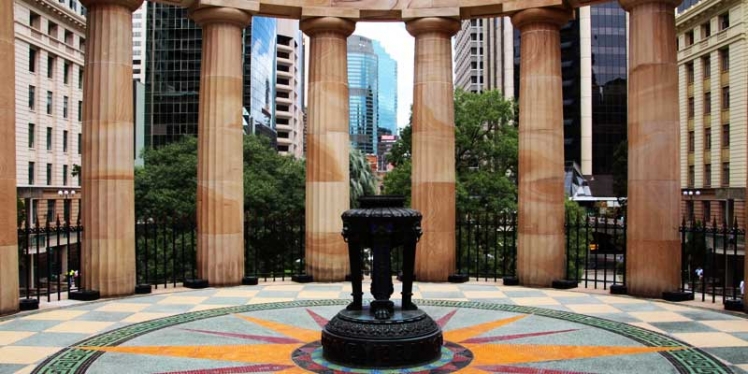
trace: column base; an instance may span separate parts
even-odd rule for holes
[[[39,309],[39,300],[34,298],[35,299],[21,299],[19,303],[19,307],[20,311],[26,311],[35,310]]]
[[[724,309],[730,311],[737,311],[741,312],[745,310],[744,308],[744,304],[742,299],[726,299],[724,303]]]
[[[570,289],[577,288],[579,283],[575,280],[568,280],[564,279],[562,280],[553,280],[552,283],[552,288],[557,289]]]
[[[209,284],[208,280],[204,279],[185,279],[184,283],[184,287],[192,289],[202,289],[206,288],[210,285]]]
[[[242,279],[242,285],[258,285],[259,280],[258,277],[254,276],[244,276]]]
[[[502,278],[503,284],[505,286],[517,286],[520,284],[519,279],[518,277],[514,276],[508,276]]]
[[[152,285],[150,284],[137,284],[135,288],[135,294],[150,294],[152,291]]]
[[[469,276],[465,274],[453,274],[448,276],[448,282],[451,283],[464,283],[469,281]]]
[[[689,301],[694,300],[694,295],[692,292],[674,291],[666,291],[662,293],[662,298],[667,301],[676,302]]]
[[[310,283],[314,281],[312,275],[302,274],[298,275],[293,275],[291,278],[292,281],[298,283]]]
[[[616,295],[623,295],[627,294],[627,287],[624,285],[614,285],[610,286],[610,293]]]
[[[92,301],[100,299],[100,292],[97,290],[78,290],[70,292],[68,298],[72,300],[85,301]]]

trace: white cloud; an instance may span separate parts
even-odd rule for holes
[[[355,34],[379,41],[384,48],[392,58],[396,60],[398,64],[398,108],[397,119],[398,127],[402,128],[406,126],[408,122],[412,102],[413,90],[414,58],[414,38],[406,31],[404,23],[400,22],[357,22],[356,27]]]

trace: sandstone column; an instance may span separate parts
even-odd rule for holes
[[[241,111],[243,79],[242,66],[242,31],[250,23],[251,15],[241,10],[224,7],[212,7],[193,10],[189,15],[202,29],[202,52],[198,130],[198,165],[197,210],[198,232],[197,265],[198,277],[208,281],[211,286],[240,284],[244,273],[243,216],[243,136]]]
[[[133,294],[135,285],[134,204],[133,161],[134,149],[133,145],[132,60],[132,12],[138,8],[143,0],[82,0],[87,9],[86,50],[84,76],[82,174],[82,221],[85,227],[82,246],[82,279],[84,288],[99,291],[102,297],[110,297]]]
[[[628,112],[628,150],[627,265],[627,286],[629,294],[645,297],[661,297],[663,291],[676,291],[680,284],[681,249],[678,229],[680,222],[680,190],[678,80],[674,10],[681,0],[620,0],[621,6],[630,13]]]
[[[512,22],[521,32],[519,157],[518,235],[517,272],[520,282],[525,285],[549,287],[553,281],[565,278],[564,187],[563,109],[560,45],[560,29],[571,17],[571,12],[563,9],[547,8],[533,8],[512,15]]]
[[[0,315],[16,312],[19,308],[19,267],[17,246],[16,219],[16,174],[15,141],[7,141],[0,150],[0,209],[4,212],[0,217]],[[0,139],[15,139],[15,89],[15,59],[15,45],[13,0],[0,0],[0,67],[0,80],[7,88],[0,91]]]
[[[303,20],[299,27],[310,37],[309,108],[307,138],[306,185],[306,271],[317,281],[339,281],[344,279],[349,269],[347,247],[341,235],[342,227],[341,214],[349,208],[349,98],[347,68],[347,38],[355,29],[355,23],[349,20],[331,17],[320,17]]]
[[[461,24],[455,19],[428,17],[407,22],[406,27],[409,33],[415,37],[415,62],[412,129],[412,206],[423,214],[423,234],[416,252],[415,275],[418,281],[446,281],[455,268],[455,135],[451,37],[460,30]]]

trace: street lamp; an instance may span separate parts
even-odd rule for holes
[[[58,195],[64,199],[64,220],[70,225],[71,208],[70,204],[70,200],[74,198],[76,194],[76,190],[58,190]]]
[[[694,201],[694,196],[698,197],[701,193],[700,190],[687,189],[682,191],[683,195],[683,196],[688,198],[687,207],[689,217],[692,223],[694,220],[694,206],[693,199]]]

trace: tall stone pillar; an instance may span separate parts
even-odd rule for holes
[[[135,284],[134,195],[134,157],[133,136],[134,132],[132,92],[132,12],[140,6],[143,0],[82,0],[87,9],[86,49],[84,76],[82,125],[83,135],[82,166],[82,220],[85,227],[82,245],[82,279],[84,288],[99,291],[102,297],[114,297],[133,293]]]
[[[16,217],[16,176],[15,141],[7,141],[0,149],[0,209],[4,212],[0,217],[0,315],[16,312],[19,308],[19,267],[17,246]],[[15,86],[15,45],[13,0],[0,0],[0,67],[0,82],[11,89],[0,90],[0,139],[15,139],[15,90],[11,88]]]
[[[193,10],[189,15],[202,29],[202,52],[198,130],[197,231],[198,240],[197,255],[197,267],[198,277],[207,281],[211,286],[240,284],[244,273],[243,210],[243,157],[242,98],[243,79],[242,66],[242,31],[250,23],[251,15],[239,9],[224,7],[210,7]]]
[[[674,9],[682,0],[618,0],[630,14],[628,109],[628,157],[627,256],[627,286],[629,294],[645,297],[662,297],[663,291],[676,291],[680,283],[681,252],[679,231],[680,217],[680,194],[678,77]]]
[[[519,156],[518,237],[517,274],[521,283],[527,285],[549,287],[553,281],[565,278],[564,190],[563,108],[560,45],[560,28],[571,19],[571,12],[565,9],[545,8],[532,8],[512,15],[512,22],[521,32]]]
[[[460,22],[454,19],[430,17],[410,21],[405,25],[408,32],[415,37],[415,63],[412,129],[412,206],[423,214],[422,226],[423,234],[416,253],[415,276],[420,281],[446,281],[455,269],[455,148],[454,96],[452,69],[452,53],[451,38],[461,27]]]
[[[310,56],[306,176],[306,271],[317,281],[343,281],[349,269],[347,247],[341,235],[342,227],[341,214],[349,208],[349,98],[347,68],[347,38],[355,29],[355,22],[333,17],[320,17],[303,20],[300,24],[300,29],[309,36],[311,45]]]

